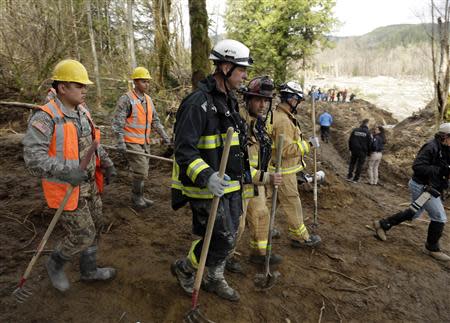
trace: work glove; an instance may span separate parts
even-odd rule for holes
[[[103,169],[105,184],[108,185],[112,183],[117,175],[117,172],[114,166],[115,165],[112,165],[108,167]]]
[[[162,156],[168,158],[170,158],[174,153],[174,144],[170,141],[164,143],[166,146],[167,147],[165,152],[164,152]]]
[[[228,181],[232,179],[228,175],[224,174],[224,179],[220,179],[218,175],[218,172],[214,172],[209,178],[207,183],[207,187],[212,194],[216,196],[220,197],[224,195],[224,191],[229,185]]]
[[[282,183],[282,177],[281,173],[271,173],[269,174],[270,182],[271,184],[277,186],[281,185]]]
[[[311,137],[310,136],[309,141],[311,145],[312,146],[317,149],[318,148],[320,147],[319,138],[317,137]]]
[[[82,170],[78,168],[75,168],[68,171],[63,171],[57,174],[56,177],[62,181],[66,182],[73,186],[77,186],[81,183],[88,180],[89,176],[86,170]]]

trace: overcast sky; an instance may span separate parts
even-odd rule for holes
[[[371,31],[378,27],[395,24],[416,23],[428,22],[426,17],[429,17],[428,10],[430,1],[426,0],[336,0],[335,15],[342,23],[341,27],[334,31],[333,35],[344,36],[350,36],[361,35]]]
[[[341,36],[350,36],[361,35],[371,31],[378,27],[395,24],[416,23],[428,22],[426,17],[429,17],[428,10],[430,0],[336,0],[335,15],[343,24],[331,34]],[[215,32],[215,23],[218,22],[218,26],[217,30],[219,34],[225,32],[222,15],[225,11],[226,5],[226,0],[206,0],[207,4],[209,17],[212,21],[212,28]],[[187,0],[182,0],[185,4],[187,8]],[[436,0],[436,4],[443,0]]]

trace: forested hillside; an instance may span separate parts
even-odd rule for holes
[[[431,24],[401,24],[381,27],[361,36],[349,37],[331,37],[332,47],[319,52],[315,57],[314,64],[317,72],[334,75],[363,76],[372,76],[385,75],[397,77],[402,76],[418,76],[431,78],[432,67],[430,50]]]

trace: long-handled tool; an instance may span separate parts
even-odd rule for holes
[[[196,275],[192,297],[192,306],[190,311],[186,315],[184,319],[185,322],[205,322],[214,323],[201,313],[198,306],[198,298],[205,267],[208,252],[217,212],[220,199],[220,197],[214,196],[211,205],[205,236],[203,241],[203,245],[198,268]],[[219,170],[219,178],[223,179],[224,177],[226,167],[234,129],[231,126],[227,131],[225,143],[221,159]]]
[[[272,202],[270,218],[268,236],[268,241],[266,250],[265,263],[265,274],[256,274],[254,281],[256,286],[258,290],[267,290],[273,287],[280,276],[280,273],[277,271],[270,273],[270,261],[272,249],[272,232],[274,224],[276,211],[277,198],[278,190],[278,185],[273,186]],[[281,164],[281,157],[284,141],[284,135],[280,134],[277,139],[276,150],[277,148],[276,163],[276,173],[280,172]]]
[[[314,170],[313,175],[314,173],[314,178],[313,195],[314,205],[313,222],[314,226],[318,226],[318,201],[317,174],[317,149],[314,149],[313,154],[313,158]],[[313,131],[313,135],[316,139],[316,120],[315,105],[315,101],[313,93],[311,96],[312,108],[312,117]]]
[[[64,197],[46,231],[43,237],[24,274],[20,279],[18,287],[12,293],[20,304],[27,300],[26,299],[32,295],[31,290],[24,287],[24,285],[28,278],[34,265],[41,254],[46,244],[48,239],[51,234],[63,211],[73,191],[74,187],[70,185]],[[88,151],[86,155],[81,162],[79,166],[82,170],[86,169],[87,165],[91,160],[95,152],[99,145],[99,141],[94,141]]]
[[[151,158],[160,160],[168,162],[173,163],[173,160],[171,159],[159,156],[148,154],[140,152],[128,150],[125,151],[128,153],[145,156]],[[114,150],[118,150],[118,148],[113,146],[107,145],[102,144],[103,147]]]

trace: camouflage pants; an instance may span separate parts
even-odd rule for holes
[[[63,227],[67,233],[59,243],[56,248],[64,257],[69,258],[91,246],[95,242],[97,234],[101,231],[103,225],[102,208],[102,202],[100,196],[98,194],[94,184],[90,184],[87,191],[85,186],[80,188],[80,196],[77,209],[73,211],[64,211],[60,220]]]
[[[135,179],[145,180],[148,176],[149,162],[149,158],[144,156],[130,153],[127,154],[127,159],[130,165],[134,180]],[[146,144],[145,145],[126,143],[127,150],[134,151],[142,153],[150,154],[150,146]]]

